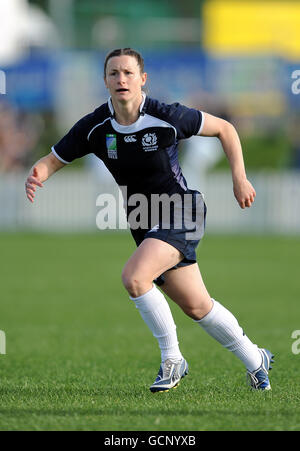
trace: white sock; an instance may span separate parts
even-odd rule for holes
[[[227,349],[237,356],[246,366],[247,370],[252,371],[256,370],[261,366],[262,358],[257,346],[251,342],[247,336],[244,333],[237,320],[231,312],[230,312],[218,302],[212,299],[213,301],[213,308],[205,317],[200,320],[196,321],[206,332],[214,338]]]
[[[171,359],[175,361],[181,360],[182,356],[179,348],[176,330],[176,326],[174,322],[170,308],[163,294],[153,284],[153,288],[143,295],[136,298],[130,297],[130,299],[134,301],[143,319],[150,329],[157,340],[161,351],[161,359],[163,363],[167,359]]]

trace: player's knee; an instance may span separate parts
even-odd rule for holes
[[[199,320],[201,319],[208,314],[212,307],[212,303],[210,299],[210,302],[204,302],[197,304],[199,305],[193,305],[181,307],[186,315],[195,320]]]
[[[203,314],[201,308],[184,307],[183,309],[185,314],[191,318],[195,320],[197,320],[201,319],[202,316],[203,318]]]
[[[129,294],[133,287],[133,281],[131,276],[124,271],[123,271],[121,276],[123,285],[128,292],[129,292]]]
[[[122,273],[122,282],[125,288],[132,297],[136,297],[140,296],[146,292],[149,288],[150,281],[146,280],[146,278],[138,274],[140,273],[133,273],[129,271],[125,267]]]

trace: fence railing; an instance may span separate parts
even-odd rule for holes
[[[110,214],[123,215],[119,191],[114,181],[106,176],[104,180],[88,171],[67,170],[55,174],[49,181],[45,182],[43,190],[38,188],[34,205],[25,198],[24,185],[26,174],[0,174],[0,230],[8,230],[15,231],[24,230],[77,232],[84,231],[97,231],[96,219],[100,209],[96,202],[99,195],[105,193],[112,193],[117,203],[117,211]],[[257,194],[255,202],[250,209],[241,210],[234,198],[230,173],[219,172],[202,176],[198,186],[190,186],[203,192],[208,209],[207,218],[207,232],[218,233],[265,233],[300,234],[300,173],[296,172],[271,172],[250,174],[249,178],[255,187]],[[124,224],[125,215],[121,220]]]

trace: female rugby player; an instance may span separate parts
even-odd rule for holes
[[[28,200],[34,202],[36,187],[43,187],[43,183],[54,173],[77,158],[92,152],[103,161],[120,187],[126,187],[128,199],[135,195],[143,195],[149,203],[142,213],[147,217],[146,225],[138,227],[132,225],[133,204],[127,200],[127,217],[137,248],[125,265],[122,275],[122,282],[145,322],[157,339],[161,353],[161,363],[157,377],[149,389],[153,392],[166,391],[177,386],[179,382],[188,372],[188,364],[180,352],[175,324],[164,293],[180,306],[183,311],[208,333],[244,363],[252,389],[271,390],[268,374],[272,357],[271,352],[256,345],[245,335],[236,318],[223,306],[211,297],[205,286],[197,263],[195,250],[203,234],[206,209],[201,193],[189,190],[178,162],[177,146],[180,139],[185,139],[194,135],[219,138],[231,168],[234,194],[241,209],[252,206],[256,193],[246,175],[240,141],[236,130],[229,122],[200,111],[176,103],[168,105],[146,96],[142,90],[147,79],[142,56],[131,48],[116,49],[107,55],[104,65],[104,82],[110,94],[109,101],[78,121],[66,135],[53,147],[51,152],[34,164],[25,183]],[[166,195],[173,199],[175,193],[178,199],[172,205],[168,222],[159,212],[154,223],[150,222],[148,214],[152,215],[153,195]],[[185,199],[189,196],[191,208],[185,208]],[[178,219],[184,219],[178,227]]]

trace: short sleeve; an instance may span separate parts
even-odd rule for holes
[[[178,103],[170,105],[169,115],[169,119],[177,130],[177,139],[186,139],[194,135],[198,135],[201,130],[203,122],[203,115],[201,111],[191,108],[189,108]]]
[[[85,116],[84,118],[80,119],[60,141],[51,148],[53,154],[63,163],[68,164],[75,160],[75,159],[83,157],[91,152],[89,144],[87,137],[90,124],[89,116]]]

